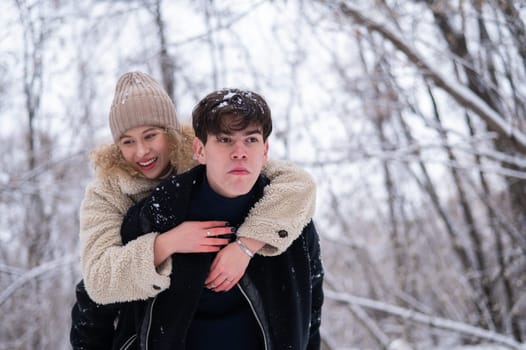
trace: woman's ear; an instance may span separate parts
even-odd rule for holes
[[[206,159],[204,149],[204,145],[200,139],[194,136],[193,145],[194,154],[197,160],[200,164],[206,164]]]

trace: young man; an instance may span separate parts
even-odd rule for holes
[[[119,306],[119,315],[113,347],[160,349],[252,349],[320,349],[319,329],[323,299],[322,285],[323,273],[317,234],[312,221],[285,252],[278,256],[266,257],[254,254],[261,246],[260,242],[244,237],[235,237],[220,253],[236,249],[243,252],[249,266],[237,285],[231,289],[232,276],[207,276],[216,253],[165,253],[164,258],[171,258],[172,269],[169,288],[148,301],[127,303]],[[193,110],[193,125],[196,136],[194,150],[200,165],[186,173],[170,177],[155,189],[152,195],[131,208],[126,216],[121,230],[122,240],[125,244],[148,232],[164,232],[184,221],[223,220],[235,227],[242,223],[252,207],[263,195],[264,188],[270,181],[260,174],[268,153],[268,138],[272,129],[271,112],[261,96],[252,92],[229,89],[210,93]],[[171,237],[160,234],[157,249],[162,249]],[[198,234],[218,239],[207,231]],[[284,217],[298,213],[283,213]],[[288,234],[280,231],[278,235]]]

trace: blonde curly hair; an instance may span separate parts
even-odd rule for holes
[[[183,126],[180,131],[172,128],[163,128],[167,134],[170,147],[170,163],[177,173],[184,172],[198,164],[193,156],[192,142],[194,135],[192,128],[188,126]],[[94,166],[95,170],[103,176],[108,176],[122,171],[134,177],[144,177],[141,172],[133,168],[124,158],[117,144],[112,144],[102,145],[94,150],[90,154],[90,158]]]

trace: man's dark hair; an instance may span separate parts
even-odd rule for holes
[[[194,108],[192,114],[192,123],[195,134],[203,143],[206,143],[208,134],[217,135],[221,133],[227,133],[242,130],[249,126],[260,126],[264,141],[268,138],[272,130],[271,112],[265,100],[258,94],[251,91],[236,89],[222,89],[209,94],[200,101]]]

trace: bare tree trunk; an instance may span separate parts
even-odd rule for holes
[[[511,33],[513,33],[512,39],[513,38],[516,46],[519,53],[522,58],[523,63],[523,67],[526,71],[526,25],[522,20],[519,12],[515,6],[515,2],[511,0],[496,0],[497,5],[499,6],[501,10],[504,15],[506,22]]]
[[[482,195],[485,199],[484,203],[486,207],[490,230],[493,232],[496,246],[495,252],[497,259],[497,268],[496,279],[502,283],[503,292],[499,293],[495,285],[492,289],[492,312],[497,328],[507,334],[513,335],[517,339],[521,339],[520,330],[518,327],[518,319],[510,314],[514,299],[514,295],[512,285],[508,271],[506,260],[506,249],[503,242],[503,237],[505,229],[501,229],[501,225],[491,203],[491,189],[483,172],[479,171],[479,179],[482,189]],[[484,277],[484,285],[493,286],[494,282],[488,271]],[[466,116],[466,121],[471,135],[475,135],[470,117]],[[476,155],[476,163],[481,164],[480,156]]]
[[[435,0],[428,0],[427,3],[434,16],[438,27],[441,31],[452,53],[458,56],[464,64],[460,65],[468,80],[467,84],[468,88],[487,103],[491,107],[496,111],[502,112],[503,110],[498,96],[488,88],[488,84],[481,80],[480,75],[471,68],[475,66],[475,61],[469,52],[467,46],[467,41],[464,34],[454,29],[450,24],[449,16],[447,12],[443,12],[441,6],[433,6]],[[519,227],[526,228],[526,187],[526,181],[518,179],[506,179],[508,183],[508,188],[512,204],[512,209],[515,219]],[[495,141],[496,148],[502,152],[512,154],[520,152],[510,140],[509,137],[500,134]],[[479,21],[480,33],[486,33],[483,24]],[[522,170],[513,165],[508,165],[515,170]],[[486,43],[490,40],[486,37],[482,37]],[[526,238],[526,229],[521,233]],[[506,9],[514,8],[511,6]]]
[[[459,171],[454,167],[449,168],[454,181],[467,230],[473,252],[474,261],[471,268],[466,273],[473,275],[473,279],[476,281],[473,285],[477,295],[475,299],[481,311],[482,326],[495,330],[494,319],[491,310],[491,286],[487,277],[487,266],[481,240],[481,234],[477,229],[473,215]],[[439,135],[448,158],[453,164],[457,162],[456,157],[451,148],[443,127],[439,111],[432,91],[428,86],[428,94],[432,103],[435,119],[438,125],[437,131]]]
[[[212,22],[214,20],[221,21],[220,17],[214,17],[213,14],[214,4],[214,0],[201,0],[205,3],[204,6],[204,13],[207,30],[207,37],[206,37],[210,54],[210,61],[212,65],[212,86],[217,89],[219,85],[220,62],[219,58],[220,54],[220,44],[217,43],[215,38],[216,34]]]
[[[383,177],[385,190],[387,194],[387,204],[389,211],[389,224],[387,227],[393,245],[394,257],[394,266],[400,290],[405,290],[408,273],[406,262],[404,245],[399,228],[397,209],[398,196],[396,192],[396,184],[389,166],[389,160],[382,160]],[[373,63],[373,68],[368,67],[367,61],[360,50],[359,55],[364,72],[369,76],[369,81],[373,83],[370,88],[372,91],[374,101],[381,101],[374,105],[370,114],[381,145],[382,149],[386,151],[392,148],[384,130],[385,126],[389,121],[393,112],[389,107],[391,105],[385,96],[389,96],[394,97],[389,86],[384,86],[375,78],[385,73],[380,62]],[[368,38],[372,42],[373,38]]]
[[[159,49],[159,61],[161,72],[163,85],[167,93],[175,103],[175,66],[173,57],[170,55],[167,42],[165,25],[162,14],[162,0],[156,0],[152,5],[153,9],[152,11],[154,16],[155,24],[158,30],[158,36],[160,48]]]
[[[27,118],[27,171],[32,173],[37,167],[40,159],[37,145],[39,145],[39,134],[36,124],[39,109],[42,90],[43,56],[43,48],[45,40],[44,23],[33,23],[31,19],[33,17],[31,13],[32,9],[20,0],[17,0],[17,4],[21,23],[24,30],[24,51],[23,74],[23,85]],[[28,243],[27,252],[27,268],[33,268],[39,265],[42,261],[49,236],[49,232],[44,209],[44,202],[40,192],[40,188],[37,178],[33,181],[25,184],[30,190],[24,215],[24,234]],[[29,347],[36,349],[43,347],[43,340],[39,336],[37,331],[32,334],[28,334]],[[39,308],[33,315],[34,322],[40,327],[43,321]],[[37,296],[41,290],[41,285],[35,280],[32,286]]]

